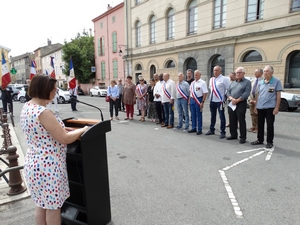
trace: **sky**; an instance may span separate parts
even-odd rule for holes
[[[106,12],[108,4],[113,7],[114,7],[124,1],[122,0],[86,0],[82,1],[70,0],[53,0],[49,1],[43,0],[31,0],[27,1],[23,0],[1,0],[0,23],[0,45],[1,45],[10,49],[9,55],[14,57],[28,52],[32,52],[38,48],[47,45],[47,39],[51,40],[52,44],[59,43],[64,44],[64,40],[68,41],[76,37],[77,33],[81,33],[84,29],[89,32],[89,29],[92,29],[92,35],[94,31],[93,19]]]

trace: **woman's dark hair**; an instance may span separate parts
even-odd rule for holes
[[[35,75],[32,79],[29,88],[28,93],[31,98],[37,98],[45,100],[50,100],[50,94],[56,86],[56,84],[57,80],[50,77],[51,76],[43,75]]]
[[[127,78],[127,79],[131,79],[132,81],[132,76],[128,75]]]

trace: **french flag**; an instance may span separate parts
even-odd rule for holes
[[[74,69],[72,59],[70,59],[70,77],[69,86],[72,90],[73,89],[76,87],[76,81]]]
[[[30,77],[30,79],[31,81],[34,75],[36,75],[36,71],[35,67],[36,69],[36,65],[35,61],[31,61]]]
[[[11,81],[11,77],[6,63],[5,57],[3,51],[2,54],[2,89],[5,90],[7,86]]]
[[[52,68],[52,70],[50,74],[50,76],[54,79],[56,79],[55,71],[54,64],[54,57],[50,56],[51,59],[50,64]]]

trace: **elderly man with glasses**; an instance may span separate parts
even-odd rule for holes
[[[243,67],[239,67],[236,71],[236,80],[230,84],[227,95],[230,102],[228,108],[229,111],[230,125],[229,127],[231,136],[227,137],[227,140],[237,139],[238,134],[237,131],[237,124],[239,120],[240,132],[240,138],[239,143],[242,144],[246,142],[246,137],[247,133],[246,126],[246,119],[245,119],[247,107],[247,100],[250,94],[251,88],[251,82],[244,77],[245,73],[245,69]]]

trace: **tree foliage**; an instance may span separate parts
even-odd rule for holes
[[[72,59],[75,75],[76,79],[81,83],[89,83],[91,78],[94,78],[95,74],[91,72],[91,67],[95,65],[94,54],[94,43],[93,36],[90,36],[84,29],[81,36],[79,32],[74,39],[71,39],[71,42],[65,42],[62,48],[62,52],[63,54],[62,58],[64,62],[64,69],[65,67],[64,74],[68,77],[70,74],[69,68],[70,63],[70,59]]]

